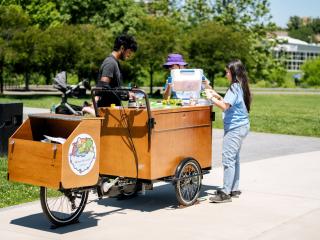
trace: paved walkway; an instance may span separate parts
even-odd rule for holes
[[[233,199],[232,203],[218,204],[208,203],[207,198],[214,192],[213,188],[222,183],[222,168],[216,168],[204,178],[200,203],[191,207],[180,209],[176,207],[175,194],[171,185],[167,184],[158,184],[154,190],[130,200],[121,201],[113,199],[105,199],[88,204],[78,224],[56,229],[51,229],[49,224],[42,214],[39,202],[30,203],[0,210],[0,233],[3,239],[89,239],[157,239],[188,239],[193,240],[216,239],[221,240],[232,239],[320,239],[319,225],[320,213],[320,193],[319,189],[320,179],[320,151],[311,152],[272,158],[242,164],[241,184],[243,192],[239,199]]]
[[[50,111],[50,109],[38,108],[24,107],[23,110],[23,119],[25,120],[27,119],[29,114],[47,113],[51,112]]]
[[[92,203],[88,204],[80,219],[80,223],[62,228],[52,229],[42,213],[39,201],[0,210],[0,234],[3,239],[89,239],[160,239],[175,239],[194,240],[215,239],[219,240],[250,239],[258,240],[281,239],[320,239],[319,227],[320,211],[320,138],[299,137],[259,133],[250,133],[245,142],[242,150],[241,183],[242,195],[230,203],[218,204],[209,203],[207,199],[213,194],[215,189],[222,184],[223,174],[220,162],[222,135],[222,130],[214,130],[213,159],[214,167],[209,175],[205,175],[199,204],[186,208],[177,208],[174,189],[171,184],[158,183],[153,191],[147,191],[145,195],[140,195],[134,199],[122,201],[110,198],[97,201],[95,195],[91,194]]]

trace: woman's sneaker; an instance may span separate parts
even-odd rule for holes
[[[239,190],[235,191],[231,191],[230,196],[230,197],[239,198],[239,196],[240,196],[242,192]]]
[[[216,195],[209,198],[209,201],[214,203],[218,203],[231,202],[232,200],[230,195],[226,194],[225,193],[221,191],[217,191],[217,194]]]

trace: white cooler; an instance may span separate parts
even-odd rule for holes
[[[203,75],[203,70],[201,69],[173,69],[172,71],[171,69],[171,74],[173,87],[173,91],[175,91],[178,98],[183,99],[199,99],[200,97],[201,87]]]

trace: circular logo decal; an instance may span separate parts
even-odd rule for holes
[[[86,134],[81,134],[77,136],[76,136],[73,140],[69,147],[68,155],[69,163],[70,167],[75,174],[78,175],[84,175],[88,173],[93,168],[96,158],[96,147],[95,143],[93,139],[90,135]]]

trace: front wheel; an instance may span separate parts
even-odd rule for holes
[[[177,169],[175,177],[177,179],[175,184],[176,196],[178,201],[180,205],[188,206],[193,205],[197,200],[199,196],[201,187],[201,183],[202,179],[201,170],[200,166],[196,160],[191,158],[188,158],[183,161]]]
[[[40,187],[40,196],[41,206],[44,213],[46,215],[50,222],[57,226],[61,226],[70,224],[76,222],[80,216],[84,209],[87,202],[88,196],[88,190],[78,190],[80,189],[72,190],[68,190],[60,191],[58,190],[54,193],[57,197],[48,198],[48,189],[45,187]]]

